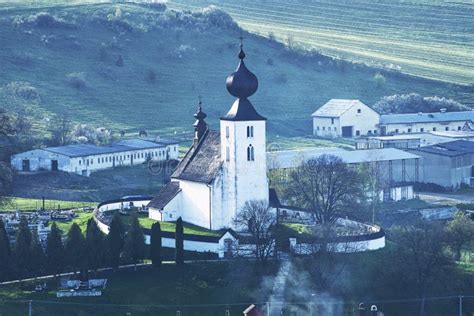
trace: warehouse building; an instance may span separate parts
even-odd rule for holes
[[[178,158],[178,143],[174,141],[170,140],[127,139],[116,142],[107,146],[98,146],[91,144],[74,144],[65,146],[37,149],[17,154],[11,157],[11,164],[12,168],[20,172],[53,171],[61,171],[78,174],[85,176],[89,176],[91,172],[121,166],[140,164],[149,160],[162,161]]]

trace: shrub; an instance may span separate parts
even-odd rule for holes
[[[378,73],[374,75],[373,79],[377,86],[377,87],[381,87],[382,86],[386,83],[386,78],[380,73]]]
[[[396,113],[407,113],[428,112],[437,112],[444,108],[448,111],[465,111],[471,109],[451,99],[441,98],[436,96],[430,97],[424,97],[418,94],[412,93],[410,94],[386,96],[382,98],[376,103],[375,103],[373,108],[381,114]]]
[[[74,72],[67,75],[66,74],[67,82],[71,87],[72,87],[76,89],[82,89],[86,87],[87,85],[85,74],[82,72]]]
[[[36,88],[32,86],[29,82],[17,81],[10,83],[6,85],[6,90],[9,94],[15,98],[20,98],[25,100],[32,101],[39,99],[39,94]]]
[[[437,193],[441,193],[448,192],[448,190],[444,187],[440,185],[434,183],[416,182],[413,185],[414,190],[419,191],[433,192]]]
[[[36,26],[40,28],[52,28],[73,29],[77,27],[74,23],[68,22],[60,18],[54,16],[47,12],[39,12],[39,13],[26,17],[15,17],[12,24],[19,26],[25,25],[30,26]]]

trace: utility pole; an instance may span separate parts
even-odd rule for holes
[[[29,309],[28,315],[31,316],[32,316],[32,302],[30,299],[29,304],[29,308],[28,311]]]
[[[459,316],[462,316],[463,315],[463,311],[462,302],[463,296],[459,295]]]

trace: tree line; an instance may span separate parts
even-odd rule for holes
[[[65,235],[58,227],[54,221],[44,244],[41,242],[36,231],[30,229],[27,217],[21,216],[14,240],[10,240],[5,224],[0,218],[0,281],[30,278],[45,275],[56,275],[70,271],[79,274],[82,279],[87,279],[90,273],[96,273],[99,268],[112,267],[115,271],[123,264],[136,264],[149,257],[154,267],[159,268],[162,263],[162,236],[161,227],[159,222],[154,223],[151,228],[150,245],[148,250],[145,244],[145,235],[137,217],[133,215],[129,226],[124,225],[120,215],[116,214],[111,221],[108,235],[103,234],[94,219],[88,219],[85,235],[77,223],[73,223]],[[180,217],[176,223],[176,238],[175,261],[178,266],[184,264],[184,235],[183,222]]]

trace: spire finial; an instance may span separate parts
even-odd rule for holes
[[[240,44],[240,49],[239,56],[238,54],[239,59],[243,60],[245,57],[246,56],[243,50],[243,41],[244,37],[243,39],[242,28],[240,31],[240,38],[239,36]]]
[[[200,94],[198,97],[199,102],[198,103],[198,108],[201,112],[202,108],[202,98]]]

